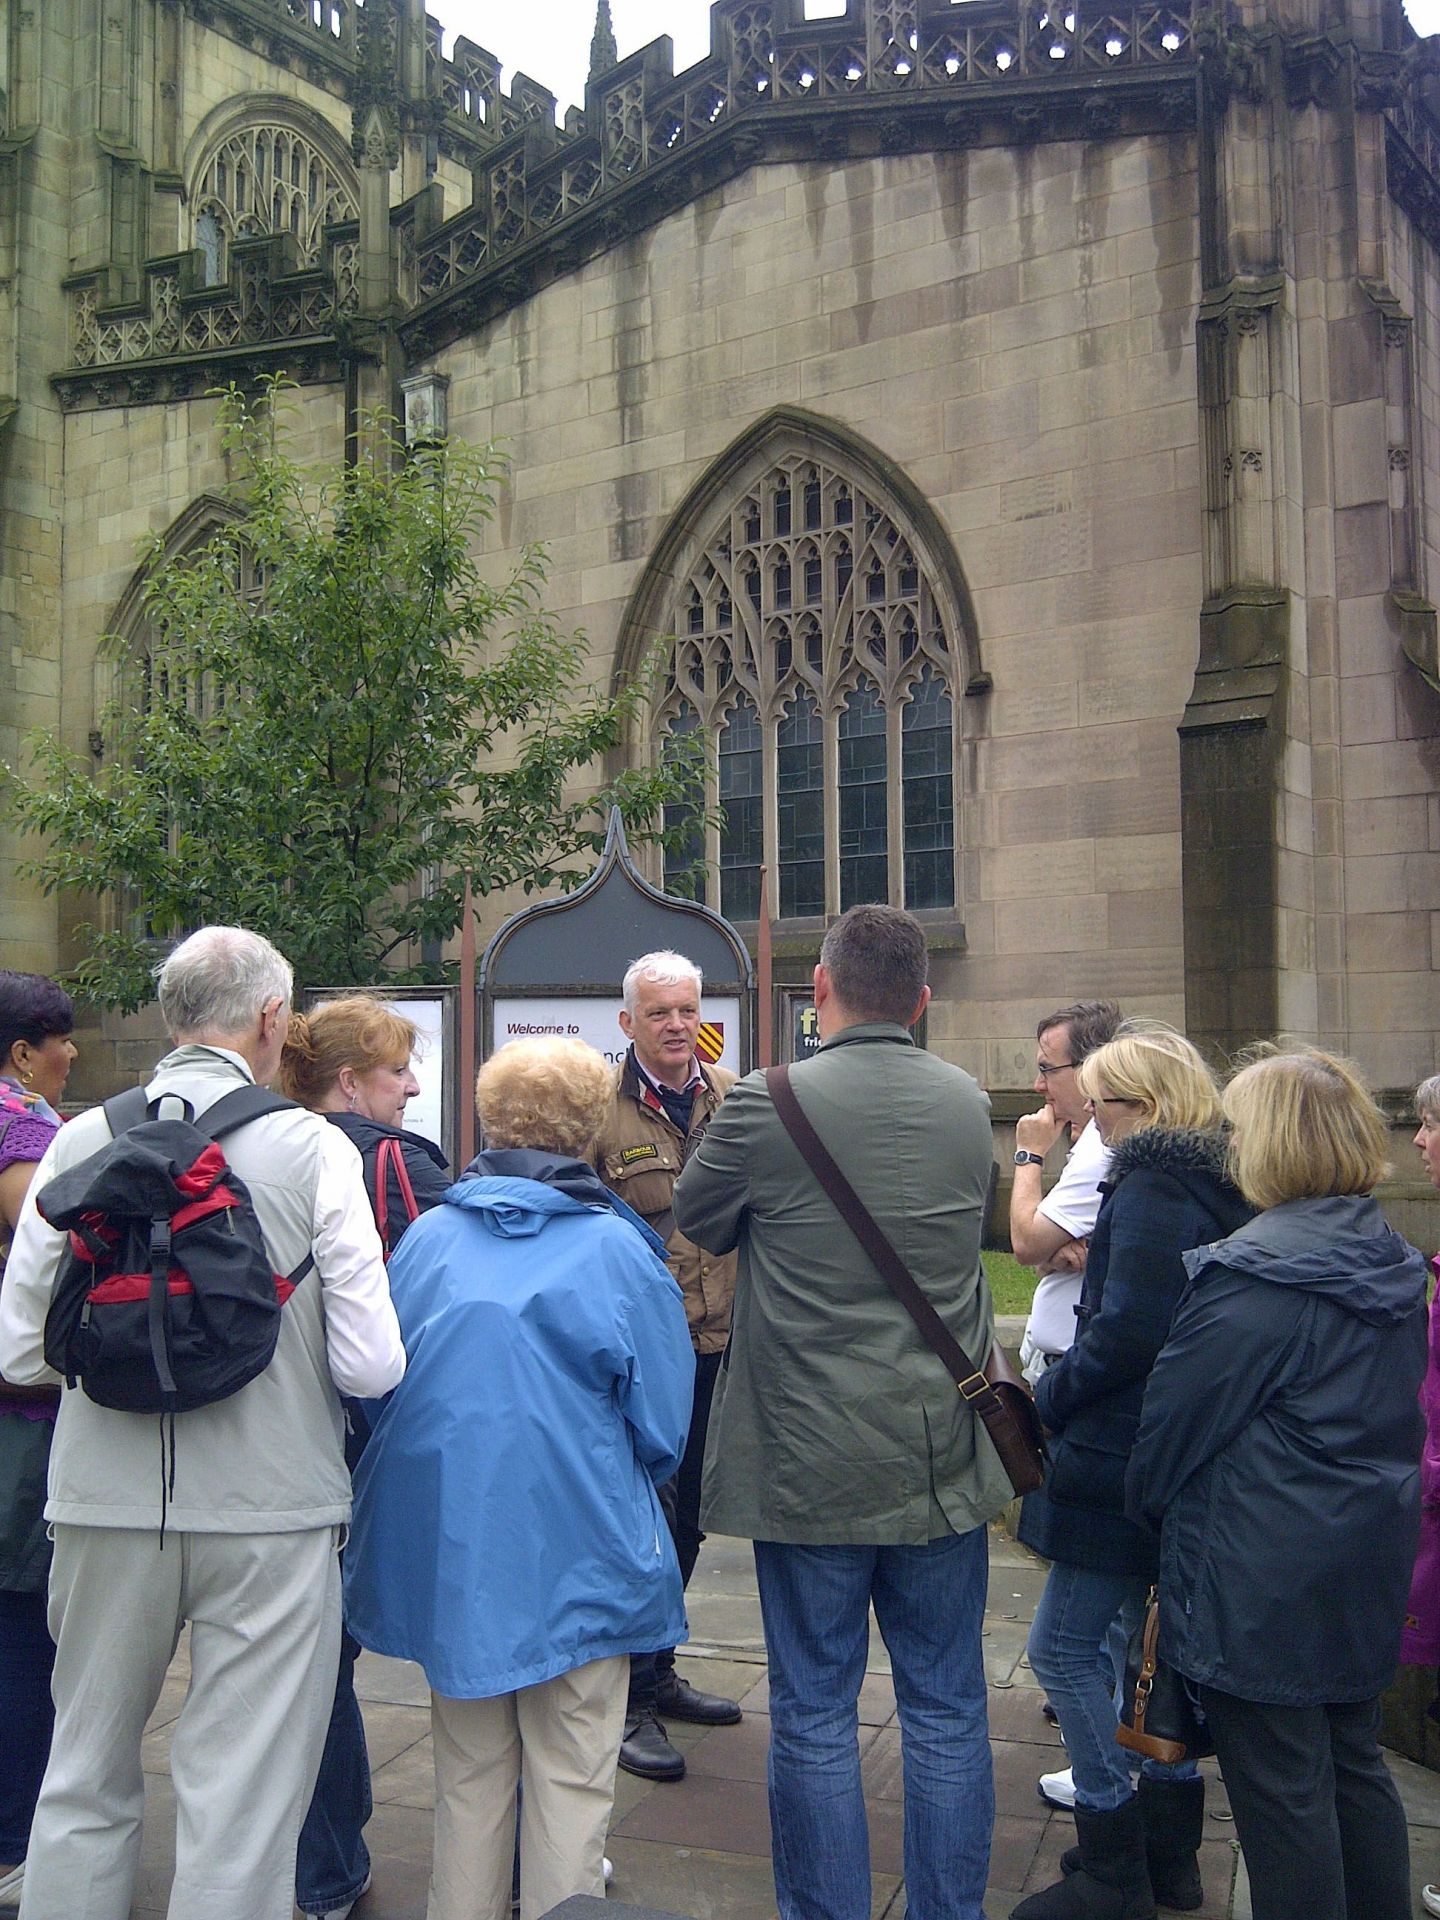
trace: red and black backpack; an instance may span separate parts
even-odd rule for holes
[[[148,1104],[144,1089],[133,1089],[104,1103],[113,1139],[84,1161],[48,1182],[36,1199],[42,1218],[69,1235],[45,1322],[45,1358],[50,1366],[101,1406],[127,1411],[175,1414],[227,1398],[261,1374],[275,1355],[283,1305],[314,1263],[311,1254],[287,1277],[274,1272],[247,1187],[227,1163],[218,1141],[256,1118],[297,1104],[263,1088],[246,1085],[213,1104],[197,1121],[188,1102],[180,1101],[184,1118],[157,1118],[158,1108],[176,1095]]]

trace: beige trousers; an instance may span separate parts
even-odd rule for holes
[[[509,1920],[515,1827],[516,1789],[523,1773],[520,1920],[535,1920],[575,1893],[603,1896],[603,1849],[613,1804],[616,1767],[628,1690],[629,1658],[620,1656],[594,1661],[533,1687],[486,1699],[458,1700],[432,1693],[435,1779],[435,1840],[427,1920]]]
[[[335,1687],[340,1635],[339,1527],[267,1534],[167,1533],[162,1552],[157,1531],[55,1525],[49,1616],[57,1651],[54,1673],[55,1732],[32,1831],[21,1909],[26,1920],[128,1920],[139,1859],[145,1790],[140,1744],[184,1623],[190,1622],[191,1683],[168,1743],[177,1817],[175,1870],[168,1906],[169,1920],[291,1920],[297,1839],[318,1770]]]

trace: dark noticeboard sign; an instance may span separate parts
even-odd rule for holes
[[[611,813],[604,849],[594,873],[574,892],[524,908],[501,926],[485,951],[479,971],[480,1029],[483,1057],[517,1038],[550,1034],[582,1039],[616,1062],[627,1046],[618,1024],[623,976],[634,959],[661,949],[682,953],[702,974],[701,1028],[696,1048],[702,1060],[745,1074],[753,1064],[754,974],[749,953],[736,929],[721,915],[700,904],[664,894],[644,879],[632,862],[617,809]]]

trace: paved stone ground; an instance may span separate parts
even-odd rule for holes
[[[763,1643],[748,1543],[713,1538],[703,1551],[689,1594],[694,1652],[682,1657],[683,1670],[696,1684],[741,1698],[746,1718],[731,1729],[671,1728],[690,1765],[685,1782],[652,1787],[620,1773],[609,1852],[616,1866],[613,1896],[705,1920],[769,1920],[774,1913],[765,1786],[765,1756],[769,1730]],[[1042,1564],[996,1529],[992,1535],[985,1645],[998,1805],[986,1915],[1006,1916],[1019,1897],[1057,1877],[1059,1855],[1074,1839],[1069,1816],[1051,1815],[1035,1794],[1037,1776],[1064,1763],[1023,1656],[1028,1624],[1045,1575]],[[418,1668],[366,1655],[357,1669],[373,1764],[376,1812],[367,1833],[374,1861],[374,1888],[357,1912],[357,1920],[423,1920],[429,1869],[432,1785],[428,1695]],[[904,1920],[900,1738],[884,1646],[873,1632],[869,1670],[860,1698],[862,1763],[871,1833],[875,1920]],[[165,1909],[173,1845],[173,1803],[167,1769],[168,1732],[183,1699],[187,1671],[182,1647],[146,1740],[147,1816],[143,1863],[133,1920],[158,1920]],[[1225,1798],[1212,1765],[1203,1863],[1207,1900],[1199,1920],[1249,1920],[1249,1903]],[[1440,1878],[1440,1777],[1398,1759],[1393,1763],[1410,1822],[1415,1887]]]

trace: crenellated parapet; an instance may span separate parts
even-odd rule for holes
[[[53,377],[64,406],[160,403],[192,396],[278,357],[293,378],[332,379],[338,375],[338,340],[357,312],[358,226],[351,222],[327,228],[319,260],[302,264],[291,235],[236,241],[231,249],[229,279],[218,285],[205,285],[205,256],[191,251],[147,262],[141,299],[126,303],[112,301],[106,273],[77,274],[68,283],[71,307],[70,367]]]
[[[1189,4],[1051,5],[1045,0],[973,0],[962,9],[928,0],[854,0],[839,18],[805,20],[801,0],[722,0],[713,8],[710,56],[677,75],[665,37],[590,81],[583,119],[558,130],[550,119],[514,131],[478,164],[475,204],[416,245],[419,309],[401,328],[410,352],[423,353],[731,176],[757,163],[1180,130],[1194,124],[1196,61]]]
[[[1231,7],[1167,0],[967,0],[849,0],[842,16],[806,21],[801,0],[717,0],[709,55],[677,75],[668,37],[590,75],[584,106],[557,125],[555,96],[522,74],[503,91],[497,58],[464,38],[444,57],[439,23],[405,0],[184,0],[234,31],[263,22],[325,64],[352,106],[354,164],[373,181],[358,232],[335,226],[312,270],[266,247],[239,250],[223,286],[200,286],[177,255],[146,263],[138,301],[130,275],[123,302],[105,272],[71,281],[73,371],[279,346],[326,334],[356,312],[391,331],[409,361],[418,360],[755,164],[1191,132],[1202,109],[1213,124],[1282,100],[1292,114],[1342,101],[1383,118],[1390,191],[1440,245],[1440,130],[1425,105],[1434,58],[1407,30],[1404,45],[1362,48],[1346,33],[1286,31],[1271,18],[1247,25]],[[390,208],[387,183],[404,139],[461,160],[474,179],[472,203],[446,221],[432,188]],[[613,43],[598,35],[599,59],[609,59]]]

